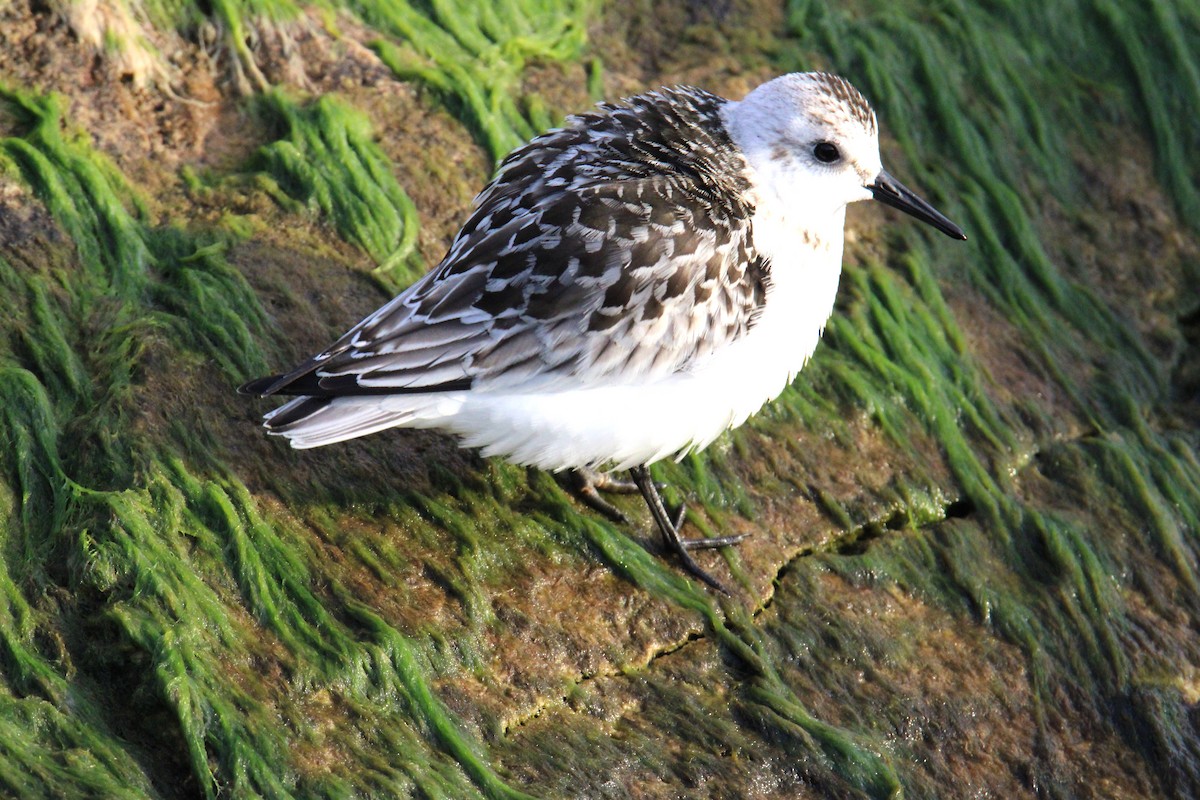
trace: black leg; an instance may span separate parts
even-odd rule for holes
[[[691,557],[688,550],[727,546],[741,542],[743,535],[704,539],[687,540],[680,537],[679,532],[684,517],[684,508],[680,508],[674,521],[670,518],[656,486],[650,477],[649,471],[644,464],[629,470],[633,481],[642,494],[668,549],[676,553],[688,571],[711,587],[726,594],[731,594],[722,584],[699,567]]]

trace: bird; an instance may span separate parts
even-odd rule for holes
[[[666,87],[595,107],[518,147],[501,162],[438,265],[326,348],[289,371],[251,381],[240,387],[242,394],[292,399],[264,415],[264,428],[299,449],[328,445],[395,427],[434,429],[456,436],[461,445],[514,463],[577,476],[582,500],[614,513],[595,488],[640,492],[665,544],[689,573],[721,593],[729,590],[694,561],[690,550],[736,544],[743,536],[686,539],[681,534],[683,512],[669,513],[647,466],[700,450],[742,423],[790,384],[813,353],[832,311],[842,268],[845,208],[850,203],[871,198],[908,214],[953,238],[967,239],[962,229],[888,173],[881,163],[877,118],[869,102],[849,81],[827,72],[778,75],[734,101],[692,86]],[[627,469],[632,482],[612,477]]]

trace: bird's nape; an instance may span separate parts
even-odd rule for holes
[[[967,238],[962,229],[926,201],[907,188],[885,170],[881,170],[874,183],[868,186],[875,200],[909,214],[917,219],[930,225],[952,238],[963,240]]]

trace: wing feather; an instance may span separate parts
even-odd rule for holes
[[[293,383],[316,386],[377,393],[470,388],[482,390],[530,386],[577,386],[596,382],[631,381],[667,375],[722,347],[749,329],[767,296],[770,266],[754,251],[742,159],[717,124],[720,99],[697,90],[665,90],[579,117],[512,153],[477,203],[442,263],[412,287],[355,326],[332,347],[271,384],[271,394]]]

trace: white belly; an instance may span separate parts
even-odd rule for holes
[[[655,381],[549,391],[480,391],[341,398],[284,434],[299,448],[321,446],[396,426],[434,428],[458,435],[465,446],[478,447],[486,455],[552,470],[583,466],[625,468],[679,455],[706,446],[723,432],[740,424],[783,390],[812,355],[834,303],[841,268],[843,212],[830,216],[820,238],[807,236],[783,219],[755,219],[755,247],[771,259],[771,283],[761,315],[745,335],[683,371]]]
[[[841,216],[829,247],[807,248],[791,235],[792,258],[772,258],[772,287],[761,317],[745,336],[686,371],[652,383],[587,388],[545,393],[460,393],[429,416],[421,415],[408,424],[447,430],[461,437],[465,446],[480,447],[484,454],[550,470],[584,466],[631,467],[704,447],[729,428],[738,426],[786,387],[813,353],[834,304],[841,267]]]

